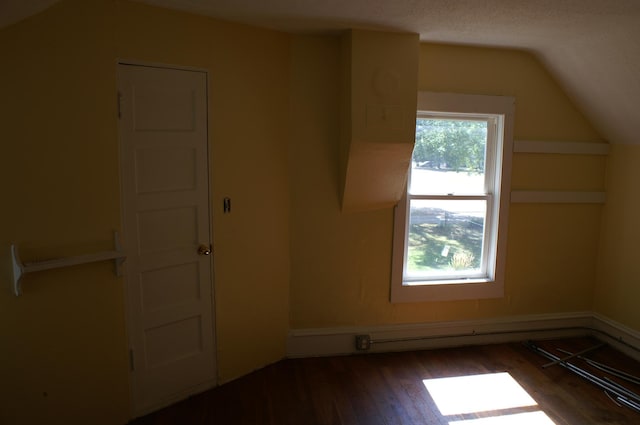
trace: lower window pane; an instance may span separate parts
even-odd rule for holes
[[[447,278],[464,277],[477,274],[481,272],[483,249],[484,230],[486,211],[486,200],[410,200],[410,211],[408,245],[405,272],[405,277],[437,278],[446,276]]]

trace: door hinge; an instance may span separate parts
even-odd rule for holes
[[[134,356],[133,349],[129,349],[129,353],[130,369],[131,372],[135,371],[134,358]]]

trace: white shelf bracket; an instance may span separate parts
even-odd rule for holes
[[[39,262],[23,263],[20,259],[17,245],[11,244],[11,255],[13,275],[13,291],[16,296],[22,296],[22,278],[24,274],[51,269],[60,268],[102,261],[113,260],[115,264],[115,273],[119,278],[122,274],[122,265],[126,258],[122,250],[119,240],[118,233],[114,231],[114,250],[101,252],[78,256],[71,257],[67,257]]]
[[[11,250],[13,277],[13,285],[14,295],[18,296],[22,295],[21,281],[23,273],[23,266],[21,261],[19,257],[17,246],[12,244],[11,246]]]
[[[118,232],[114,231],[114,244],[115,252],[116,252],[122,255],[114,259],[114,272],[117,278],[122,276],[122,266],[127,257],[123,253],[123,251],[120,242]]]

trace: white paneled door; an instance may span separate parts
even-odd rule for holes
[[[138,416],[215,385],[216,377],[212,274],[207,127],[207,77],[205,72],[120,64],[118,70],[119,129],[121,149],[122,196],[126,255],[127,317],[130,345],[133,415]]]

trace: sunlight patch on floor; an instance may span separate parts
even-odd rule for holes
[[[498,410],[538,405],[521,386],[514,380],[508,372],[474,375],[445,378],[428,379],[423,381],[442,414],[446,416],[451,415]]]
[[[448,416],[470,414],[485,412],[492,412],[492,416],[484,418],[477,418],[451,421],[449,425],[502,425],[507,424],[530,425],[554,425],[553,421],[542,411],[515,412],[509,409],[523,409],[535,410],[536,402],[517,382],[508,372],[428,379],[422,381],[443,416]]]
[[[489,417],[485,418],[462,420],[449,422],[449,425],[556,425],[543,411],[537,411],[535,412],[531,412],[507,415]]]

